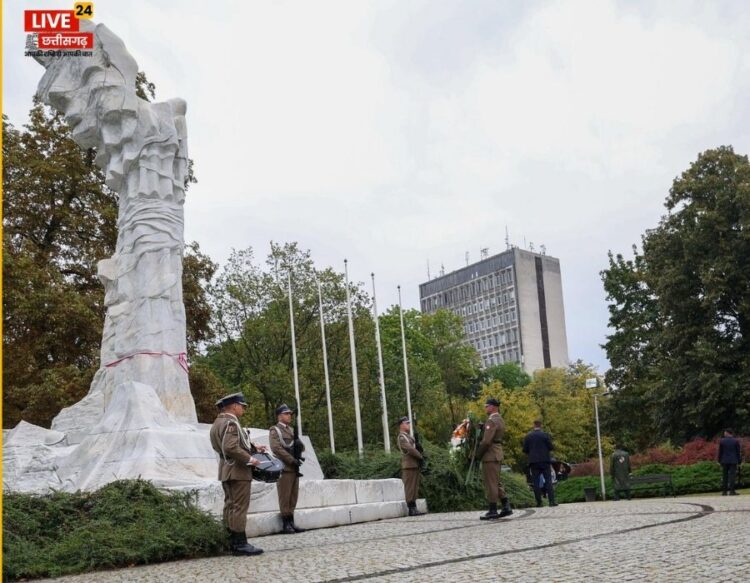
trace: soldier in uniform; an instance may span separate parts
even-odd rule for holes
[[[631,496],[630,487],[630,474],[631,470],[629,453],[622,447],[617,447],[612,455],[611,462],[611,475],[613,480],[614,492],[613,497],[615,501],[619,500],[622,493],[629,501]]]
[[[419,516],[425,514],[418,511],[416,507],[416,502],[421,474],[420,470],[421,462],[423,458],[422,454],[416,449],[416,444],[414,439],[410,433],[410,421],[409,417],[405,416],[399,419],[399,434],[397,440],[398,448],[402,454],[401,469],[401,478],[404,483],[405,493],[409,516]]]
[[[305,531],[294,524],[294,511],[298,500],[299,480],[299,468],[302,463],[293,456],[294,438],[294,431],[292,425],[292,411],[285,403],[276,409],[277,423],[269,429],[269,438],[272,454],[284,463],[284,469],[277,484],[277,491],[284,534],[292,534]]]
[[[513,512],[500,479],[500,470],[503,453],[501,443],[505,429],[505,424],[499,413],[499,402],[492,397],[486,400],[485,409],[488,415],[488,419],[484,424],[484,432],[483,437],[477,449],[477,456],[482,462],[484,486],[489,505],[489,511],[479,518],[483,520],[502,518],[511,515]],[[497,512],[497,504],[499,498],[502,504],[502,509],[500,513]]]
[[[235,393],[221,398],[216,403],[219,413],[210,430],[210,438],[213,449],[220,455],[218,478],[222,483],[225,496],[223,512],[223,521],[229,532],[232,553],[238,555],[260,555],[263,550],[248,544],[246,536],[246,524],[251,492],[252,466],[259,463],[249,454],[256,449],[264,452],[266,447],[253,445],[238,421],[248,406],[243,393]]]

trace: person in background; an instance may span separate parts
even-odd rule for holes
[[[724,434],[719,443],[718,456],[718,460],[722,467],[722,495],[738,495],[735,489],[735,485],[738,467],[742,460],[740,442],[734,437],[732,429],[725,429]]]
[[[624,494],[629,501],[631,496],[630,489],[630,479],[631,467],[629,454],[624,447],[618,446],[613,453],[611,459],[611,475],[613,482],[613,499],[616,501],[620,499],[620,496]]]
[[[542,507],[542,491],[546,491],[550,507],[557,506],[553,482],[551,465],[552,459],[550,454],[554,447],[550,436],[542,430],[542,420],[535,420],[533,429],[524,437],[522,448],[528,459],[537,507]],[[539,483],[543,481],[543,486]]]

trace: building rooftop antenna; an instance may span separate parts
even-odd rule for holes
[[[427,259],[427,276],[429,282],[431,280],[430,269],[429,259]]]
[[[507,225],[505,227],[505,238],[506,250],[512,249],[511,248],[511,246],[509,237],[509,233]]]
[[[465,254],[465,261],[467,267],[469,264],[469,251],[466,251]]]
[[[487,247],[485,247],[480,249],[480,255],[481,259],[485,259],[488,258],[489,248]]]
[[[541,253],[542,255],[546,255],[546,246],[543,244],[541,244],[540,247]]]
[[[445,275],[445,270],[444,265],[445,264],[441,263],[440,271],[440,275],[441,277]]]
[[[529,242],[529,251],[533,252],[534,250],[534,244],[533,242]]]

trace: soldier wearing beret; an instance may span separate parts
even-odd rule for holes
[[[493,398],[488,398],[484,407],[489,417],[484,424],[484,432],[483,437],[477,449],[477,456],[482,462],[483,478],[485,491],[489,505],[489,511],[479,518],[483,520],[502,518],[513,513],[509,502],[500,479],[500,471],[503,452],[501,444],[505,429],[505,424],[499,413],[499,402]],[[502,511],[498,514],[497,509],[498,498],[502,504]]]
[[[269,440],[272,453],[284,463],[284,469],[277,484],[277,492],[284,534],[292,534],[305,531],[296,526],[294,520],[294,512],[297,504],[301,461],[295,458],[293,454],[295,439],[292,423],[292,410],[284,403],[276,409],[277,423],[269,429]],[[304,451],[304,445],[300,445],[300,450]]]
[[[219,454],[219,466],[218,479],[221,481],[225,497],[223,512],[223,521],[229,532],[232,553],[238,555],[254,555],[261,554],[263,550],[248,544],[246,534],[246,524],[251,492],[252,474],[252,466],[259,463],[250,455],[254,450],[265,451],[265,447],[253,444],[238,421],[248,407],[243,393],[235,393],[221,398],[216,403],[219,413],[210,430],[210,438],[213,449]]]
[[[421,474],[420,467],[423,456],[416,448],[416,444],[414,439],[410,433],[410,419],[404,415],[399,421],[399,434],[397,440],[398,447],[402,454],[401,469],[401,476],[404,483],[405,493],[409,516],[419,516],[423,514],[416,509],[416,502]]]

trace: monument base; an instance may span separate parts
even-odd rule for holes
[[[46,429],[24,422],[4,435],[3,454],[3,490],[41,494],[53,491],[93,491],[113,481],[123,479],[144,479],[165,490],[196,491],[198,505],[216,517],[221,518],[224,499],[221,483],[217,480],[218,456],[210,446],[209,424],[189,424],[176,421],[166,410],[151,386],[128,381],[115,388],[108,408],[103,411],[99,422],[70,440],[64,432]],[[306,448],[295,521],[302,528],[318,528],[405,516],[407,512],[403,484],[400,479],[370,480],[325,480],[310,440],[303,435]],[[257,536],[281,531],[276,485],[253,481],[247,535]],[[268,430],[251,429],[251,439],[256,443],[268,446]]]

